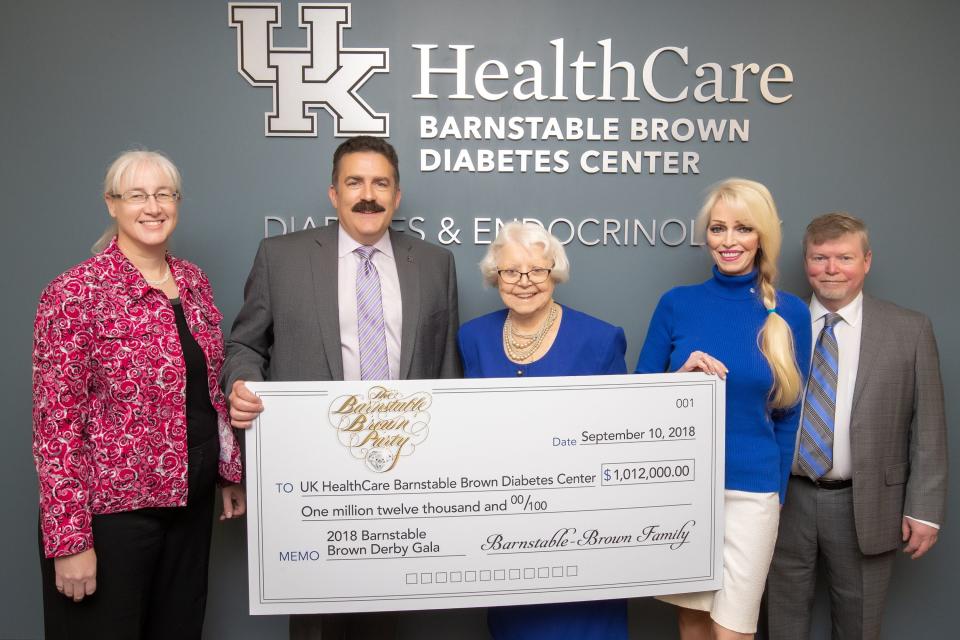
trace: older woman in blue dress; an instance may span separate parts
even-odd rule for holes
[[[477,318],[463,325],[459,333],[459,344],[466,377],[568,376],[577,375],[624,374],[626,340],[622,329],[555,302],[553,298],[555,285],[569,279],[569,263],[562,245],[540,225],[514,222],[504,226],[479,265],[486,283],[497,287],[506,308]],[[626,602],[622,600],[601,601],[491,608],[488,613],[488,627],[496,640],[520,639],[581,640],[586,639],[627,640]]]

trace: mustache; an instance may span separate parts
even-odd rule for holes
[[[374,200],[360,200],[352,207],[351,211],[358,213],[378,213],[386,211],[384,207]]]

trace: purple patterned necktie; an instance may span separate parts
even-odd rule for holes
[[[377,249],[370,246],[362,246],[354,249],[360,258],[356,281],[359,349],[361,380],[385,380],[390,378],[379,274],[371,259]]]

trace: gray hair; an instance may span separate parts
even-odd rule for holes
[[[493,242],[489,246],[486,254],[479,264],[480,270],[486,284],[494,286],[498,281],[497,262],[501,249],[509,243],[518,244],[529,250],[535,246],[542,248],[546,259],[553,262],[551,277],[556,283],[566,282],[569,278],[570,266],[564,247],[555,236],[550,233],[541,224],[513,221],[504,225]]]
[[[119,195],[119,190],[123,182],[140,167],[145,165],[153,167],[168,179],[171,187],[177,192],[181,192],[182,188],[180,172],[171,160],[161,152],[142,149],[133,149],[122,152],[111,164],[107,170],[104,181],[104,195]],[[93,253],[99,253],[108,246],[110,242],[117,233],[117,224],[113,221],[91,248]]]

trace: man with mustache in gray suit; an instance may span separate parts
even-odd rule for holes
[[[816,344],[798,437],[798,445],[767,585],[769,634],[771,640],[809,638],[818,556],[825,562],[830,590],[833,638],[879,638],[886,594],[898,545],[915,560],[929,551],[936,542],[945,511],[947,476],[946,422],[937,348],[931,323],[928,317],[861,292],[873,259],[865,223],[846,213],[830,213],[817,218],[808,225],[804,241],[805,269],[814,294],[810,306]]]
[[[447,250],[388,228],[401,199],[397,153],[387,141],[363,135],[346,140],[335,150],[329,198],[338,215],[339,223],[262,240],[244,290],[244,303],[234,323],[228,344],[222,379],[228,398],[233,426],[246,429],[263,409],[260,399],[246,388],[245,381],[400,379],[456,378],[463,374],[455,340],[459,326],[456,271],[452,254]],[[396,613],[311,616],[291,616],[290,638],[358,638],[383,639],[397,637]]]

